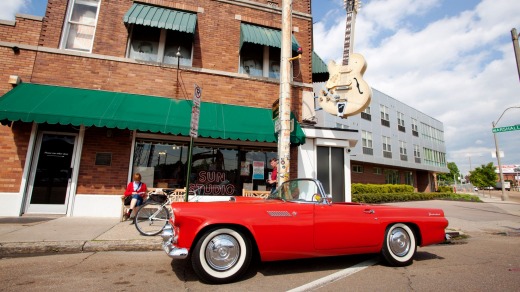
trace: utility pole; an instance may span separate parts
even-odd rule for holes
[[[280,86],[279,109],[280,130],[278,133],[278,174],[277,178],[278,186],[289,179],[290,175],[290,130],[291,94],[290,76],[292,51],[291,52],[292,42],[292,0],[282,0],[282,31],[281,50],[280,73]]]
[[[515,28],[514,27],[511,31],[512,38],[515,55],[516,57],[517,69],[520,79],[520,51],[518,38],[518,34]]]
[[[500,153],[496,133],[493,133],[494,137],[494,140],[496,148],[496,156],[499,170],[499,174],[501,185],[501,189],[502,195],[501,197],[502,201],[506,201],[510,198],[508,198],[508,194],[505,193],[504,182],[502,167],[500,157]],[[496,124],[495,122],[492,122],[492,127],[495,128]]]

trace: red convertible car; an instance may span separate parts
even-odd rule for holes
[[[191,202],[176,202],[172,204],[173,213],[162,234],[164,251],[172,258],[182,259],[189,257],[194,270],[202,281],[208,283],[227,283],[237,280],[248,268],[253,256],[258,255],[261,261],[271,261],[367,253],[380,253],[390,266],[404,266],[412,263],[417,247],[440,243],[445,240],[445,228],[449,225],[442,209],[412,208],[339,202],[330,202],[330,196],[326,196],[321,183],[313,179],[296,179],[285,182],[271,195],[266,199],[235,196],[230,201],[201,203]]]

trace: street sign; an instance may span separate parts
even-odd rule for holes
[[[516,124],[518,125],[502,127],[497,128],[493,128],[492,131],[493,133],[497,133],[504,132],[520,130],[520,124]]]
[[[191,118],[190,129],[190,136],[194,138],[198,138],[198,132],[199,120],[200,112],[201,92],[201,88],[197,85],[195,83],[195,87],[193,101]]]

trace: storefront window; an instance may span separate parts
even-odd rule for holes
[[[190,181],[190,190],[201,188],[203,195],[240,195],[243,188],[254,190],[266,190],[266,180],[272,170],[268,162],[271,158],[276,157],[275,148],[269,149],[240,148],[240,146],[224,147],[220,145],[198,145],[193,147]],[[184,188],[186,185],[189,144],[184,142],[138,140],[135,147],[132,173],[138,172],[142,174],[142,179],[149,187],[162,188]]]

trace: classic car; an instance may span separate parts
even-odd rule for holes
[[[248,268],[255,254],[262,261],[270,261],[369,253],[380,253],[390,266],[405,266],[411,264],[418,246],[424,246],[444,242],[448,222],[442,209],[412,208],[330,201],[331,196],[325,194],[322,184],[316,179],[294,179],[284,183],[266,199],[237,196],[232,196],[229,201],[200,203],[192,202],[172,202],[172,215],[161,235],[163,239],[163,249],[171,258],[178,259],[190,258],[191,265],[200,279],[207,283],[226,283],[238,280]]]

